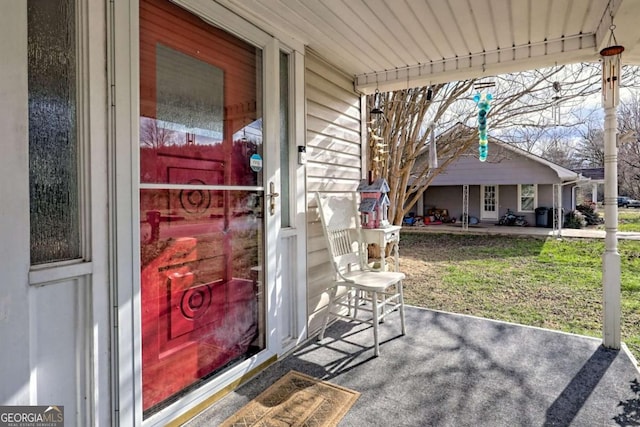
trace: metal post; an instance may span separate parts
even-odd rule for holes
[[[554,237],[558,237],[558,216],[559,208],[558,197],[557,184],[552,184],[552,204],[553,206],[551,214],[552,228],[552,234]]]
[[[563,189],[562,184],[557,184],[556,190],[557,192],[558,208],[556,213],[557,217],[557,228],[558,226],[557,234],[557,238],[561,239],[562,235],[562,229],[564,221],[562,193]]]
[[[605,210],[605,251],[603,255],[603,345],[608,348],[619,349],[621,344],[620,326],[621,322],[621,296],[620,285],[621,277],[620,256],[617,249],[617,231],[618,217],[617,194],[617,156],[616,135],[617,131],[616,110],[618,103],[618,90],[620,81],[620,55],[624,49],[621,45],[604,48],[600,53],[603,59],[602,99],[605,114],[604,128]],[[611,29],[613,35],[613,25]]]
[[[463,185],[463,191],[462,224],[462,229],[464,230],[468,230],[469,220],[469,211],[468,207],[469,197],[469,185]]]

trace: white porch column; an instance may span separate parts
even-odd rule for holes
[[[424,193],[420,195],[420,196],[417,203],[417,210],[416,215],[419,216],[423,217],[424,215]]]
[[[557,235],[558,239],[562,237],[562,230],[564,221],[563,206],[563,188],[562,184],[558,184],[556,190],[557,190],[557,194],[558,206],[556,211],[557,221],[557,229],[558,227]]]
[[[619,349],[621,344],[620,326],[621,322],[621,296],[620,285],[621,277],[620,256],[617,250],[617,231],[618,217],[617,194],[617,156],[616,135],[617,131],[616,110],[618,102],[618,93],[620,73],[620,53],[625,49],[620,46],[614,46],[603,49],[601,53],[603,60],[602,98],[605,115],[604,124],[604,152],[605,186],[604,198],[605,204],[605,251],[603,255],[603,345],[608,348]]]
[[[592,203],[597,204],[598,185],[597,183],[593,183],[592,186]]]

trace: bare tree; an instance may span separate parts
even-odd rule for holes
[[[576,157],[581,167],[590,168],[604,167],[604,132],[602,128],[602,121],[589,120],[586,124],[585,128],[580,130],[581,136],[576,152]]]
[[[143,117],[140,122],[140,131],[141,147],[150,148],[156,150],[176,143],[176,132],[159,126],[157,120]]]
[[[618,139],[618,177],[619,193],[635,197],[640,199],[640,95],[635,94],[621,101],[618,111],[619,134]]]
[[[565,113],[581,106],[585,98],[599,92],[600,68],[599,64],[576,64],[572,66],[564,66],[498,76],[491,79],[469,80],[376,94],[368,98],[370,109],[378,107],[384,111],[384,119],[372,114],[370,123],[369,168],[375,175],[386,178],[390,187],[390,221],[400,225],[403,218],[420,197],[435,177],[462,153],[479,143],[476,128],[477,108],[472,98],[479,84],[493,83],[491,90],[494,99],[488,117],[490,133],[496,135],[515,127],[526,129],[545,129],[551,126],[568,128],[577,125],[579,115]],[[431,132],[435,132],[439,162],[437,167],[418,159],[426,157],[432,139]],[[565,112],[563,121],[558,121],[557,110],[550,107],[560,102]]]

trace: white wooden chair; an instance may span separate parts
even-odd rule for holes
[[[316,199],[332,266],[336,277],[330,289],[330,299],[318,339],[322,341],[330,317],[334,316],[372,325],[375,355],[379,356],[378,326],[388,314],[399,312],[402,336],[406,333],[402,282],[405,276],[402,272],[372,271],[366,263],[367,253],[367,245],[362,238],[356,193],[343,193],[339,195],[327,193],[316,193]],[[366,319],[358,318],[358,311],[365,311]]]

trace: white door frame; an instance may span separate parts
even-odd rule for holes
[[[109,81],[112,109],[109,119],[110,139],[112,146],[112,189],[111,200],[114,204],[111,214],[112,234],[110,239],[114,258],[113,274],[115,310],[114,331],[114,357],[113,418],[123,425],[163,425],[206,400],[217,391],[232,384],[248,372],[272,361],[291,347],[283,348],[278,316],[286,306],[295,308],[296,334],[293,345],[306,337],[306,269],[303,261],[305,252],[305,214],[304,168],[296,167],[294,191],[296,210],[294,217],[297,234],[294,245],[297,263],[279,258],[281,236],[279,199],[275,215],[265,214],[265,265],[267,317],[266,349],[200,387],[146,420],[142,421],[142,353],[139,339],[141,332],[139,244],[138,152],[137,145],[131,142],[139,140],[139,4],[138,0],[127,2],[109,2],[108,35]],[[217,26],[263,49],[264,142],[277,146],[279,139],[279,77],[278,73],[280,45],[277,40],[215,2],[201,0],[173,0],[178,4]],[[291,119],[295,125],[291,141],[304,140],[304,97],[304,63],[303,58],[304,46],[294,46],[295,72],[290,76],[295,79],[294,102]],[[270,181],[280,189],[279,150],[266,148],[270,152],[264,163],[264,191],[268,194]],[[290,274],[295,284],[294,303],[282,301],[282,271],[277,268],[297,265],[297,270]]]

